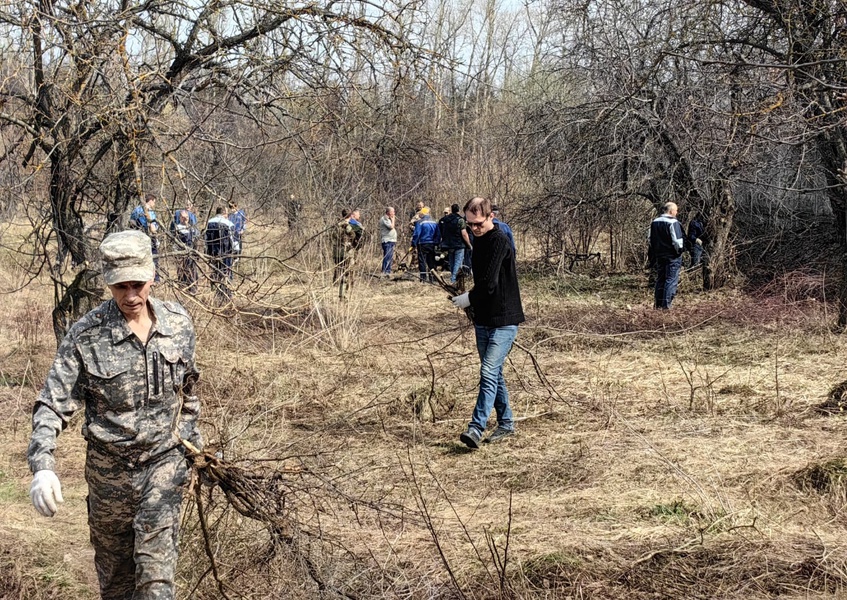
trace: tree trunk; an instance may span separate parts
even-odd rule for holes
[[[842,133],[838,129],[819,133],[817,140],[817,148],[825,168],[828,200],[833,213],[835,228],[839,239],[842,257],[841,261],[842,267],[841,280],[839,284],[838,309],[838,327],[842,329],[847,328],[847,180],[847,141]]]
[[[732,268],[730,234],[732,229],[736,207],[729,181],[722,181],[718,192],[718,196],[713,206],[707,207],[705,212],[708,218],[706,226],[706,237],[703,260],[703,284],[704,290],[711,290],[720,288],[728,281]]]
[[[58,346],[72,324],[101,301],[103,296],[103,286],[99,271],[87,238],[83,221],[77,209],[77,200],[74,196],[74,188],[69,176],[69,169],[65,156],[57,150],[51,162],[51,177],[49,191],[55,231],[59,248],[59,259],[54,280],[55,307],[52,313],[53,326]],[[64,258],[70,254],[71,268],[81,267],[69,286],[65,286],[62,280],[62,274],[65,269]]]

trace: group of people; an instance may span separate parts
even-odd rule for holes
[[[661,214],[652,221],[648,235],[648,261],[651,268],[655,270],[654,309],[669,310],[677,290],[684,252],[688,251],[691,257],[690,268],[696,268],[701,265],[703,254],[703,239],[705,235],[705,226],[700,214],[696,213],[689,223],[687,234],[683,234],[682,226],[677,219],[678,207],[674,202],[667,202],[662,207]]]
[[[470,291],[450,298],[455,306],[466,311],[473,321],[478,354],[480,358],[480,377],[477,398],[470,422],[458,439],[470,448],[475,449],[482,443],[497,442],[514,434],[515,428],[503,371],[503,365],[516,337],[519,324],[525,320],[516,272],[516,251],[513,233],[508,226],[497,218],[498,207],[484,197],[474,197],[462,207],[455,203],[444,211],[444,215],[437,223],[424,202],[418,202],[408,224],[412,232],[412,247],[417,253],[420,281],[431,281],[431,273],[435,266],[435,255],[438,250],[446,252],[451,282],[455,283],[461,269],[466,268],[474,274],[474,286]],[[396,209],[389,205],[380,219],[379,232],[383,253],[382,274],[390,274],[397,240]],[[493,408],[497,426],[491,434],[483,438]]]
[[[85,413],[81,431],[87,443],[85,470],[89,530],[102,598],[109,600],[173,600],[180,507],[189,479],[189,457],[204,446],[198,423],[201,405],[193,390],[200,374],[195,361],[195,333],[190,316],[179,303],[156,300],[150,293],[157,277],[158,227],[153,196],[132,212],[130,229],[108,235],[99,247],[103,278],[112,296],[73,324],[59,347],[45,382],[35,401],[27,459],[33,476],[30,492],[33,505],[41,516],[54,517],[63,501],[55,454],[57,438],[80,409]],[[502,369],[516,338],[519,324],[525,321],[517,275],[515,241],[508,227],[496,218],[497,208],[486,198],[474,197],[461,208],[455,203],[437,223],[421,203],[411,221],[413,247],[419,252],[421,281],[427,280],[435,247],[446,250],[452,281],[468,259],[475,280],[472,290],[449,298],[454,306],[465,311],[472,320],[480,365],[478,391],[470,420],[458,439],[471,450],[515,435],[515,422]],[[655,307],[668,310],[674,297],[683,253],[687,247],[695,266],[700,262],[705,231],[699,216],[693,218],[684,237],[674,203],[667,203],[649,228],[649,257],[657,272]],[[176,211],[170,232],[190,257],[202,238],[213,265],[213,282],[224,286],[232,268],[230,260],[242,251],[246,217],[233,202],[228,213],[218,207],[201,237],[192,206]],[[336,280],[347,278],[364,231],[359,210],[343,211],[341,220],[332,227]],[[388,207],[378,223],[383,252],[382,273],[390,273],[397,237],[395,208]],[[196,264],[183,263],[179,281],[196,286]],[[497,427],[485,436],[493,409]]]
[[[199,274],[198,251],[203,249],[209,260],[211,285],[219,304],[231,299],[229,282],[232,278],[233,266],[243,252],[244,235],[247,225],[246,211],[235,201],[229,201],[227,210],[219,206],[201,234],[197,217],[191,202],[185,208],[174,211],[169,234],[176,244],[179,254],[177,276],[179,284],[190,293],[196,293]],[[156,197],[148,193],[142,203],[130,213],[129,228],[141,231],[149,237],[155,269],[154,282],[158,282],[160,278],[158,259],[161,237],[160,225],[156,213]]]
[[[436,222],[429,207],[419,200],[410,216],[408,226],[412,236],[410,251],[414,251],[418,266],[420,282],[432,282],[432,273],[437,267],[439,253],[447,256],[445,265],[449,270],[451,283],[455,283],[461,271],[471,272],[474,237],[473,229],[469,226],[459,205],[455,203],[444,209],[444,215]],[[396,224],[396,212],[394,207],[388,206],[379,223],[379,234],[383,255],[381,273],[387,277],[392,271],[398,235]],[[513,253],[516,253],[513,234],[511,228],[497,218],[499,208],[495,205],[491,205],[492,222],[507,236]]]
[[[156,272],[151,238],[145,231],[132,229],[107,235],[99,248],[103,277],[112,297],[74,323],[62,341],[44,385],[36,398],[32,420],[33,429],[26,459],[33,474],[30,497],[40,515],[54,517],[63,501],[55,454],[57,438],[78,411],[85,412],[81,431],[87,443],[85,477],[88,487],[88,521],[101,597],[107,600],[171,600],[176,596],[174,583],[181,500],[188,484],[190,456],[204,446],[198,426],[201,405],[193,390],[200,374],[195,362],[195,333],[190,316],[179,303],[156,300],[151,294]],[[512,245],[504,230],[497,224],[490,201],[477,196],[466,203],[458,217],[474,234],[474,288],[449,300],[472,316],[480,363],[479,388],[471,420],[459,436],[460,442],[475,450],[484,442],[497,442],[515,434],[515,427],[502,368],[524,318]],[[350,211],[335,228],[341,247],[354,249],[363,232],[357,211]],[[177,215],[173,230],[178,234],[191,234],[193,212],[186,208]],[[483,438],[492,408],[496,417],[497,428]],[[209,223],[223,223],[218,229],[230,229],[222,209]],[[148,224],[155,222],[152,204],[144,209]]]

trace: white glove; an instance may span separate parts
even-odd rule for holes
[[[704,245],[703,244],[702,240],[700,238],[696,238],[695,243],[700,246]]]
[[[455,296],[450,299],[454,305],[458,308],[463,309],[470,307],[469,293],[467,292],[460,295]]]
[[[57,511],[57,503],[64,503],[61,491],[61,486],[57,475],[51,470],[38,470],[34,475],[30,490],[30,495],[33,505],[40,514],[46,517],[53,517]]]

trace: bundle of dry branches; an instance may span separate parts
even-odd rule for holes
[[[317,467],[310,468],[300,459],[284,459],[268,458],[246,461],[229,460],[213,452],[199,450],[189,442],[182,440],[193,472],[192,485],[204,550],[209,563],[206,573],[214,577],[219,596],[226,599],[243,596],[235,583],[243,574],[231,564],[233,554],[221,553],[221,540],[227,526],[221,516],[229,507],[267,530],[267,536],[253,537],[250,542],[265,546],[251,548],[252,565],[260,568],[252,574],[272,579],[278,576],[271,567],[273,559],[287,557],[296,567],[288,575],[301,576],[318,590],[331,591],[342,597],[353,598],[350,591],[343,589],[347,585],[338,582],[337,572],[345,568],[341,563],[354,570],[360,569],[369,558],[352,548],[328,528],[327,515],[340,515],[346,509],[352,510],[357,520],[361,517],[359,509],[364,508],[378,515],[381,527],[390,527],[391,522],[406,524],[420,520],[408,508],[395,506],[381,498],[366,498],[345,489],[344,480]],[[224,504],[215,501],[215,488],[224,494]],[[327,563],[326,549],[331,549],[332,559]]]
[[[442,274],[432,269],[430,272],[434,282],[447,292],[451,298],[455,296],[460,295],[465,292],[466,278],[464,271],[461,271],[457,276],[457,280],[455,284],[446,281],[442,275]],[[473,320],[473,307],[464,308],[465,313],[472,322]]]

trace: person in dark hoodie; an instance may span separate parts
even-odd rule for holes
[[[492,408],[496,411],[497,427],[484,441],[495,442],[515,434],[515,429],[503,372],[503,365],[517,335],[518,325],[525,320],[515,267],[515,256],[509,239],[494,221],[491,201],[477,196],[464,205],[465,221],[474,234],[474,249],[472,259],[475,286],[469,292],[450,298],[459,309],[472,308],[477,348],[481,363],[479,389],[475,408],[467,430],[460,435],[460,441],[472,449],[479,447]]]

